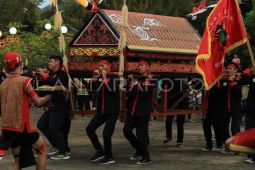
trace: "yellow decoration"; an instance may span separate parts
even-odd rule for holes
[[[49,2],[50,6],[56,6],[56,2],[58,1],[55,0],[50,0],[50,4]]]
[[[124,62],[125,58],[124,54],[124,50],[126,46],[126,42],[127,40],[125,28],[127,27],[128,23],[128,8],[126,4],[126,0],[124,0],[123,2],[122,13],[121,11],[122,19],[121,30],[119,42],[118,47],[119,52],[120,50],[119,63],[119,74],[122,75],[123,75],[124,69]]]
[[[120,37],[118,47],[119,52],[120,50],[119,63],[119,67],[120,83],[119,87],[121,91],[120,94],[120,110],[122,113],[125,109],[125,101],[124,103],[122,99],[123,97],[123,92],[125,83],[124,79],[123,74],[125,70],[124,64],[125,60],[124,51],[126,47],[127,36],[126,35],[126,31],[125,31],[128,24],[128,8],[126,4],[126,0],[123,0],[123,5],[121,15],[122,15],[122,19]]]
[[[6,42],[9,43],[14,43],[15,42],[15,38],[14,35],[7,35],[6,38]]]
[[[77,4],[78,3],[85,8],[87,8],[87,7],[89,3],[87,0],[76,0]]]
[[[4,49],[6,47],[6,43],[5,40],[0,40],[0,49]]]
[[[112,48],[71,48],[70,50],[70,54],[68,55],[73,56],[93,56],[96,52],[97,56],[103,57],[106,56],[118,56],[120,55],[120,51],[118,49]]]
[[[62,17],[60,11],[57,9],[55,16],[54,24],[54,28],[57,30],[60,30],[62,25]]]
[[[59,42],[60,52],[66,53],[65,52],[66,43],[65,45],[65,39],[62,33],[59,38]]]

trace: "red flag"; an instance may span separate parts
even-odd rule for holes
[[[224,67],[224,58],[227,53],[231,50],[247,42],[247,34],[245,29],[243,23],[239,6],[238,2],[235,0],[220,0],[210,14],[207,19],[205,32],[202,38],[198,52],[198,55],[196,59],[196,68],[199,73],[203,76],[205,87],[208,90],[220,79],[223,73]]]

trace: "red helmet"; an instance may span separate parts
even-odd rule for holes
[[[17,53],[13,52],[8,52],[3,56],[3,60],[7,67],[7,68],[12,70],[16,68],[19,63],[21,62],[21,55]]]

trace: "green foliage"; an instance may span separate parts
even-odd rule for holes
[[[192,8],[194,4],[194,0],[182,0],[180,3],[180,0],[131,0],[127,0],[127,5],[129,9],[129,11],[135,12],[139,12],[156,14],[174,16],[185,16],[192,11]],[[123,1],[121,0],[107,0],[105,3],[105,7],[102,8],[104,8],[117,10],[121,10],[122,4],[123,6]]]
[[[47,65],[48,57],[53,54],[62,55],[59,51],[59,44],[58,39],[59,33],[57,32],[53,29],[48,32],[48,31],[44,30],[44,25],[47,23],[51,23],[50,21],[45,19],[46,20],[40,20],[36,22],[37,24],[35,31],[36,32],[22,32],[18,35],[20,35],[20,43],[9,43],[6,49],[2,50],[0,50],[0,56],[2,56],[5,52],[10,51],[19,52],[22,56],[23,60],[28,59],[28,66],[31,68],[46,67]]]
[[[64,23],[63,24],[67,26],[70,30],[72,32],[78,32],[83,25],[85,20],[89,17],[89,15],[88,10],[85,9],[76,3],[75,0],[69,1],[71,0],[62,0],[60,5],[61,5],[62,16],[63,18]]]
[[[0,24],[0,28],[3,29],[11,22],[19,22],[23,24],[24,26],[24,30],[29,31],[33,30],[33,28],[34,24],[37,19],[39,14],[37,5],[43,0],[1,0],[0,5],[0,9],[1,13],[0,18],[1,23]]]

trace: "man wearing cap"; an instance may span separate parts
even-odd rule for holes
[[[139,164],[151,164],[150,155],[148,149],[149,142],[148,127],[149,123],[152,104],[152,95],[155,84],[150,81],[152,77],[149,73],[149,66],[148,62],[144,61],[140,61],[138,64],[138,68],[139,74],[138,78],[134,78],[134,75],[129,75],[129,81],[127,91],[127,115],[123,131],[124,135],[129,142],[136,151],[136,153],[129,158],[132,160],[138,159],[141,155],[142,156],[141,160],[136,163]],[[136,135],[131,131],[136,127]]]
[[[17,53],[9,52],[4,55],[3,59],[9,73],[8,77],[3,81],[0,87],[0,95],[1,109],[2,123],[3,137],[0,142],[0,151],[7,150],[10,146],[15,159],[15,164],[13,169],[17,170],[22,168],[23,166],[21,158],[21,147],[27,146],[31,146],[38,153],[37,166],[37,170],[45,170],[47,161],[46,156],[45,144],[42,138],[37,131],[35,122],[33,120],[31,112],[29,110],[29,97],[38,106],[42,105],[52,98],[48,94],[44,97],[38,97],[31,84],[31,78],[21,76],[22,69],[23,65],[21,56]]]
[[[49,141],[52,146],[51,150],[47,153],[51,160],[65,160],[70,159],[70,151],[68,146],[68,142],[67,140],[71,121],[68,114],[69,109],[68,100],[64,92],[57,92],[52,94],[52,98],[46,110],[39,120],[37,125],[40,130],[46,137]],[[48,85],[54,87],[60,86],[61,88],[66,89],[68,88],[68,76],[66,72],[62,70],[63,60],[61,56],[53,55],[49,57],[48,66],[49,74],[45,74],[43,70],[40,72],[41,76],[40,78],[41,84]]]
[[[95,155],[89,160],[93,162],[99,161],[100,164],[110,164],[115,163],[112,153],[112,145],[111,138],[113,134],[118,116],[119,112],[120,103],[119,84],[118,78],[114,75],[110,75],[111,63],[105,60],[99,61],[99,69],[94,71],[94,76],[95,80],[93,82],[93,88],[97,93],[97,112],[95,116],[91,120],[86,129],[87,134],[91,141],[96,151]],[[104,124],[105,122],[105,126],[103,131],[104,149],[103,148],[99,141],[96,133],[95,132],[100,126]]]
[[[241,107],[242,91],[242,87],[240,83],[239,84],[240,77],[238,72],[240,71],[239,65],[240,63],[240,59],[236,57],[234,57],[231,62],[227,64],[227,75],[229,76],[228,91],[228,103],[227,101],[228,107],[228,117],[229,115],[228,124],[229,124],[231,118],[231,128],[232,136],[240,132],[240,124],[242,105]]]

